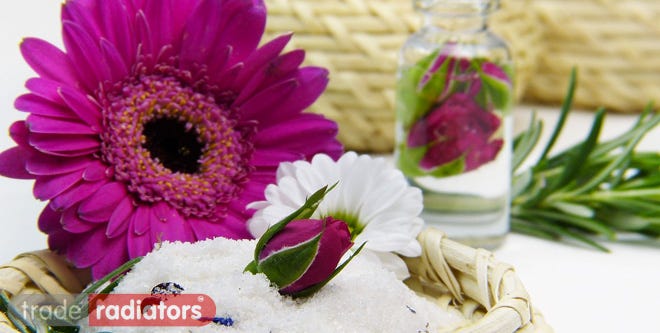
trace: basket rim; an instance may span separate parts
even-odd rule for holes
[[[491,251],[472,248],[449,239],[445,233],[434,227],[428,227],[419,234],[418,239],[422,246],[422,256],[415,258],[404,258],[411,274],[410,284],[413,290],[427,294],[439,291],[451,294],[455,303],[462,306],[462,311],[467,319],[473,318],[473,320],[458,328],[460,332],[491,332],[496,333],[525,332],[548,333],[553,331],[540,312],[532,305],[531,298],[521,281],[516,274],[513,266],[497,260]]]

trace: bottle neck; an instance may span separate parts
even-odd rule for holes
[[[439,15],[426,13],[423,20],[424,26],[429,27],[450,33],[465,34],[484,32],[487,28],[487,22],[488,16],[479,14],[471,15],[452,16],[444,15]]]
[[[417,10],[423,14],[425,26],[453,33],[478,33],[486,30],[488,18],[489,14],[496,10],[499,4],[499,0],[413,0],[414,5]]]

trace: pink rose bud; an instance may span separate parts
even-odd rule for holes
[[[342,221],[328,217],[323,220],[308,219],[291,221],[287,226],[268,241],[259,255],[259,261],[258,266],[261,270],[265,274],[280,287],[280,294],[296,294],[327,279],[335,270],[341,258],[352,245],[350,233],[346,224]],[[278,283],[272,279],[276,276],[285,278],[285,280]]]
[[[346,266],[362,249],[363,244],[346,260],[338,266],[340,259],[353,245],[350,232],[345,222],[329,217],[320,220],[311,218],[316,208],[327,192],[333,188],[326,186],[310,196],[302,207],[267,230],[256,243],[254,260],[246,266],[245,270],[254,274],[261,273],[265,274],[272,283],[279,288],[281,294],[296,297],[310,296],[324,286]]]

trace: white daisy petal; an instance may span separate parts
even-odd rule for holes
[[[266,193],[267,200],[272,202],[276,202],[281,204],[294,207],[298,207],[302,206],[309,195],[301,187],[295,178],[286,176],[278,181],[277,189],[278,188],[277,194],[277,198],[272,201],[268,197],[268,193]]]
[[[407,246],[398,250],[397,253],[407,257],[416,257],[421,255],[421,250],[422,252],[421,245],[416,241],[410,241]]]
[[[246,209],[251,209],[258,210],[263,209],[269,206],[269,202],[267,201],[257,201],[251,203],[246,206]]]
[[[298,168],[295,173],[296,180],[307,195],[314,193],[318,189],[331,184],[327,184],[327,180],[325,180],[321,174],[316,170],[307,165],[308,166]]]
[[[341,207],[347,212],[360,212],[361,207],[365,201],[365,197],[371,194],[370,188],[372,184],[373,178],[369,175],[374,171],[369,169],[372,161],[368,156],[364,155],[354,161],[353,165],[343,173],[341,181],[343,190],[342,195],[343,206]]]
[[[292,162],[283,162],[281,163],[280,163],[276,172],[276,178],[278,179],[289,176],[289,177],[293,177],[295,172],[295,168]]]
[[[355,237],[355,248],[366,241],[365,254],[376,258],[384,265],[396,272],[398,276],[407,276],[407,270],[403,261],[394,252],[407,256],[419,256],[422,250],[416,238],[423,226],[423,222],[419,216],[423,208],[421,191],[410,186],[401,172],[390,166],[385,159],[372,157],[347,151],[338,161],[333,161],[329,156],[321,154],[314,156],[311,162],[299,161],[292,163],[281,163],[277,173],[277,184],[268,186],[266,190],[267,203],[261,202],[250,204],[249,208],[258,209],[248,224],[252,235],[276,223],[302,205],[307,197],[324,186],[337,184],[336,188],[329,192],[319,206],[313,217],[327,216],[344,217]]]
[[[261,214],[256,213],[251,219],[249,224],[248,222],[248,231],[256,238],[261,237],[266,231],[270,225],[269,220],[262,217]]]

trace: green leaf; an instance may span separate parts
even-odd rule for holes
[[[330,276],[324,280],[297,293],[293,294],[292,297],[297,298],[306,297],[310,296],[315,293],[323,287],[338,274],[358,255],[366,244],[364,241],[359,247],[350,257],[334,270]]]
[[[512,171],[514,172],[518,170],[518,169],[527,158],[539,141],[543,126],[543,122],[537,119],[536,111],[532,115],[532,116],[527,130],[517,136],[514,140],[513,150]]]
[[[463,155],[450,162],[443,164],[428,171],[428,175],[440,178],[455,175],[462,173],[465,169],[465,156]]]
[[[28,320],[22,316],[20,311],[11,303],[8,295],[6,291],[2,290],[0,293],[0,308],[7,316],[15,327],[22,333],[36,333],[36,330]]]
[[[580,150],[568,160],[560,177],[556,184],[552,184],[555,189],[563,186],[575,178],[576,173],[583,165],[596,145],[603,123],[605,112],[603,109],[599,109],[597,112],[590,131],[585,141],[580,146]]]
[[[614,171],[629,161],[630,155],[646,133],[638,133],[638,136],[633,137],[621,153],[596,175],[587,182],[572,192],[575,194],[581,194],[590,191],[604,182],[611,176]],[[621,174],[623,174],[624,170],[621,170]]]
[[[514,177],[512,182],[511,197],[516,198],[519,196],[532,184],[533,178],[533,174],[530,169],[526,171],[521,173],[515,176]]]
[[[504,113],[508,112],[511,108],[513,101],[513,97],[511,85],[510,83],[488,75],[482,72],[480,75],[483,85],[488,94],[496,109],[502,110]]]
[[[317,255],[320,241],[323,231],[311,240],[292,247],[286,248],[271,254],[266,258],[260,261],[258,265],[258,270],[266,275],[270,281],[280,288],[284,288],[296,281],[305,273]]]
[[[525,218],[515,219],[515,223],[512,223],[512,230],[530,235],[537,235],[533,232],[545,234],[541,238],[558,240],[561,239],[572,239],[577,241],[582,244],[587,245],[603,252],[610,252],[607,248],[599,244],[593,240],[573,230],[568,229],[568,228],[550,221],[541,218],[531,217],[523,217]]]
[[[596,145],[603,123],[605,112],[601,108],[597,113],[588,136],[580,145],[580,150],[572,151],[566,155],[566,160],[559,176],[551,181],[549,179],[549,184],[545,189],[541,190],[535,198],[525,203],[526,207],[534,206],[538,204],[551,194],[564,186],[576,178],[578,171],[584,166],[585,162]]]
[[[649,218],[634,214],[623,212],[616,210],[608,210],[603,212],[598,216],[609,225],[620,230],[627,231],[635,231],[642,230],[653,224]]]
[[[462,173],[465,168],[465,156],[461,156],[452,161],[446,163],[429,170],[421,169],[420,164],[421,160],[427,152],[427,147],[420,147],[410,148],[403,142],[399,147],[397,159],[397,166],[406,176],[411,178],[424,176],[445,177]]]
[[[48,333],[76,333],[80,332],[80,328],[76,326],[62,326],[58,327],[49,327],[48,329]]]
[[[568,89],[562,105],[560,115],[552,134],[549,140],[540,157],[540,161],[543,161],[549,153],[553,147],[565,123],[566,118],[571,109],[575,91],[577,82],[577,71],[575,67],[571,71],[569,81]]]
[[[616,235],[614,231],[603,223],[592,219],[575,216],[559,212],[539,209],[525,209],[524,213],[528,215],[553,221],[561,222],[574,227],[581,228],[587,231],[603,235],[612,240],[616,239]]]
[[[402,123],[404,128],[407,129],[426,114],[440,95],[445,89],[445,84],[447,80],[448,61],[445,61],[435,72],[431,73],[428,71],[438,55],[438,51],[436,51],[421,60],[416,64],[406,69],[402,70],[400,77],[397,82],[397,100],[396,105],[397,117]],[[430,76],[427,82],[421,88],[420,86],[422,79],[427,73]]]
[[[585,218],[593,218],[595,215],[595,210],[587,206],[573,203],[558,201],[560,202],[554,202],[550,205],[555,208],[567,214]]]
[[[244,272],[249,272],[253,274],[255,274],[259,273],[258,266],[257,262],[253,260],[244,268]]]
[[[408,147],[404,142],[399,145],[397,160],[397,166],[402,172],[405,176],[413,178],[414,177],[424,176],[426,173],[419,168],[419,164],[421,160],[427,151],[427,147],[416,147],[414,148]]]
[[[560,238],[554,233],[546,230],[542,227],[540,227],[535,223],[530,222],[524,219],[513,217],[511,217],[511,227],[512,231],[517,232],[531,236],[549,240],[557,240]]]
[[[137,257],[130,260],[102,278],[98,280],[91,284],[81,292],[81,294],[77,296],[73,303],[78,305],[82,307],[87,303],[87,299],[88,295],[92,293],[96,293],[99,289],[109,281],[114,279],[124,274],[130,270],[134,265],[141,261],[143,257]]]
[[[409,128],[429,110],[432,104],[432,101],[419,98],[416,87],[414,87],[414,82],[407,77],[416,77],[423,72],[420,68],[413,67],[404,72],[404,78],[400,79],[397,89],[396,106],[397,118],[402,124],[405,129]]]
[[[645,215],[651,215],[660,216],[660,202],[647,199],[648,198],[634,198],[630,199],[610,197],[611,198],[604,199],[596,198],[584,200],[584,202],[593,204],[604,203],[608,207],[620,210],[625,210],[631,212],[644,212]]]

